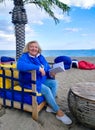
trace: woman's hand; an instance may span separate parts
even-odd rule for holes
[[[39,71],[40,71],[42,76],[44,76],[46,74],[44,68],[40,67]]]
[[[52,72],[50,72],[50,76],[54,78],[55,78],[56,73]]]

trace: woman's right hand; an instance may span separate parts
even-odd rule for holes
[[[43,77],[45,74],[46,74],[44,68],[40,67],[39,70],[41,73]]]

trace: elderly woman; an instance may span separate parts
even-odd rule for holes
[[[56,102],[55,97],[56,97],[57,89],[58,87],[57,82],[54,77],[55,77],[55,74],[54,73],[50,73],[49,71],[50,67],[44,56],[41,53],[41,49],[37,41],[30,41],[26,46],[24,49],[24,51],[20,58],[18,59],[17,64],[17,68],[20,72],[20,79],[23,79],[25,75],[25,81],[26,81],[24,85],[24,87],[29,88],[29,83],[30,77],[29,73],[28,73],[24,71],[36,70],[37,76],[37,81],[39,81],[41,85],[42,86],[37,88],[38,92],[41,92],[43,96],[44,96],[46,101],[48,105],[46,109],[47,112],[52,112],[56,114],[56,118],[61,121],[65,124],[70,125],[72,122],[72,120],[61,110]]]

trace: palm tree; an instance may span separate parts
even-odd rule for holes
[[[15,26],[15,30],[16,44],[16,60],[19,58],[22,53],[23,49],[25,45],[25,24],[27,24],[27,19],[26,10],[24,8],[23,0],[14,0],[14,7],[12,13],[12,22]]]
[[[26,10],[24,8],[24,4],[28,4],[28,3],[37,5],[39,7],[42,9],[44,9],[54,20],[56,24],[57,22],[58,24],[59,20],[54,14],[54,12],[52,8],[53,7],[57,6],[59,8],[64,12],[62,13],[67,12],[70,10],[70,6],[69,8],[66,4],[64,4],[58,0],[13,0],[14,4],[14,7],[12,11],[12,23],[14,24],[15,28],[16,45],[16,59],[18,59],[22,53],[23,49],[25,45],[25,24],[27,24],[27,19]],[[0,0],[0,2],[6,1],[4,0]]]

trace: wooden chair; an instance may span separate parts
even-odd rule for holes
[[[30,72],[32,76],[31,77],[31,88],[33,89],[29,90],[31,89],[25,89],[21,87],[21,90],[14,89],[17,87],[15,86],[19,86],[20,88],[19,84],[19,80],[18,76],[19,72],[14,68],[16,67],[12,68],[14,67],[4,67],[6,66],[2,67],[1,65],[0,70],[0,78],[2,85],[1,83],[0,90],[0,107],[2,106],[6,107],[7,106],[13,108],[15,108],[30,112],[32,113],[32,117],[35,121],[36,120],[38,119],[38,115],[39,113],[46,104],[46,103],[43,96],[42,96],[40,92],[39,94],[36,90],[37,83],[36,82],[36,71],[34,70]],[[29,94],[32,101],[32,104],[25,103],[24,100],[24,94]],[[21,101],[17,101],[13,99],[15,99],[15,95],[17,95],[14,93],[17,93],[23,96],[21,96]],[[41,98],[43,99],[42,102],[38,103],[37,98]],[[11,98],[8,97],[7,93],[10,93],[11,94]]]

